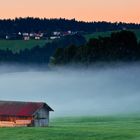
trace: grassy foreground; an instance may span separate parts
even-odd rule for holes
[[[62,118],[52,119],[51,122],[51,126],[48,128],[0,128],[0,139],[11,140],[140,140],[140,118],[138,117],[131,117],[129,118],[121,117],[78,117],[76,118]]]

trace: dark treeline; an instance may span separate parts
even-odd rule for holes
[[[129,61],[139,61],[140,59],[140,43],[137,42],[137,39],[134,33],[130,31],[119,31],[121,32],[116,32],[112,33],[110,37],[99,37],[99,39],[90,39],[88,43],[85,45],[78,47],[74,45],[64,48],[58,48],[55,53],[53,57],[51,59],[51,63],[58,65],[70,64],[72,63],[89,64],[97,62],[108,62],[121,61],[125,62]]]
[[[61,48],[69,46],[74,45],[78,46],[86,44],[86,41],[84,37],[80,35],[76,34],[77,35],[66,36],[60,39],[56,40],[51,43],[48,43],[43,46],[44,47],[36,46],[31,49],[27,49],[23,50],[18,53],[14,53],[10,50],[0,50],[0,63],[13,63],[30,64],[48,64],[49,61],[51,56],[52,56],[57,48]]]
[[[91,32],[100,31],[106,31],[121,30],[125,28],[128,29],[140,29],[140,24],[122,23],[123,22],[118,23],[102,22],[89,22],[77,21],[74,19],[70,20],[64,19],[45,19],[33,18],[27,17],[29,18],[22,18],[10,19],[0,20],[0,35],[4,34],[8,34],[22,32],[42,32],[61,31],[68,31],[66,30],[79,31]]]

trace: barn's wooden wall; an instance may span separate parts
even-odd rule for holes
[[[32,116],[34,117],[26,117],[22,116],[24,117],[12,116],[0,116],[0,127],[14,127],[29,126],[40,127],[44,127],[49,125],[49,110],[48,110],[44,107],[36,111],[34,115]]]
[[[32,117],[26,117],[22,116],[24,117],[12,116],[0,116],[0,121],[10,121],[23,120],[32,120],[34,118]]]
[[[34,126],[37,127],[44,127],[49,125],[49,112],[46,108],[42,108],[35,113],[34,122]]]
[[[0,127],[13,127],[24,126],[28,126],[32,124],[33,118],[34,117],[19,117],[15,116],[17,117],[13,116],[0,116]]]

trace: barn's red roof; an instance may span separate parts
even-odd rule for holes
[[[9,101],[0,101],[0,115],[16,116],[33,116],[36,111],[41,108],[44,107],[50,111],[52,111],[54,110],[45,103],[41,102],[25,102]]]

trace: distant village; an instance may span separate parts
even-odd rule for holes
[[[78,33],[79,32],[67,31],[64,32],[60,31],[62,32],[58,31],[53,31],[55,32],[48,33],[44,33],[40,32],[36,33],[35,32],[31,33],[26,32],[22,33],[20,32],[16,33],[8,34],[1,36],[0,37],[1,39],[12,40],[26,40],[24,41],[33,40],[53,40],[69,35],[73,35]]]

